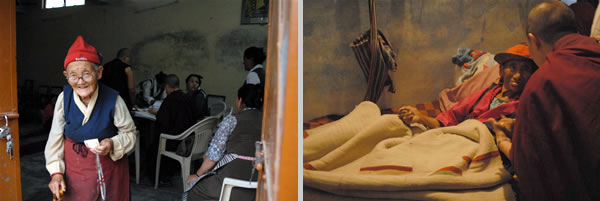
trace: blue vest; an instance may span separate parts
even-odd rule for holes
[[[77,142],[83,142],[84,140],[97,138],[101,141],[106,138],[109,138],[117,134],[117,129],[114,125],[113,121],[114,117],[114,110],[118,94],[118,92],[98,82],[98,97],[89,120],[83,125],[81,125],[85,115],[80,111],[75,102],[73,96],[73,91],[72,87],[68,85],[64,86],[63,92],[64,98],[64,112],[66,123],[64,127],[64,132],[65,136]]]

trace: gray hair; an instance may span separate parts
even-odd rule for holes
[[[179,78],[174,74],[169,74],[165,79],[165,84],[172,88],[179,88]]]

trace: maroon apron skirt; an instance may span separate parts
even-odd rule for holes
[[[66,170],[64,176],[67,189],[64,195],[64,201],[91,201],[102,200],[98,183],[97,181],[98,177],[95,154],[82,144],[65,137],[64,146],[64,158]],[[115,162],[111,159],[109,154],[103,156],[99,156],[106,185],[106,201],[129,201],[129,173],[127,155]]]

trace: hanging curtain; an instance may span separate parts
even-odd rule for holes
[[[367,91],[364,98],[365,101],[377,102],[385,86],[389,86],[388,92],[394,93],[395,91],[390,75],[388,74],[388,70],[397,71],[397,64],[395,60],[396,55],[392,50],[391,44],[381,32],[376,27],[375,7],[374,0],[369,0],[369,11],[371,23],[371,29],[365,33],[360,35],[351,45],[352,48],[363,73],[368,84]],[[376,38],[376,40],[369,40],[372,38]]]

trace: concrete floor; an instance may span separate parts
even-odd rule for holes
[[[45,161],[43,152],[22,156],[21,159],[21,176],[23,201],[32,201],[51,200],[51,193],[48,187],[49,179],[48,173],[45,167]],[[132,201],[140,201],[151,200],[170,201],[181,200],[182,185],[179,176],[175,176],[171,178],[172,186],[168,187],[159,187],[156,191],[148,178],[141,179],[140,184],[135,184],[135,175],[131,175],[130,186]]]
[[[22,201],[35,201],[52,200],[51,193],[48,187],[49,180],[49,174],[45,167],[45,160],[43,150],[47,137],[47,133],[42,130],[39,124],[20,124],[21,167]],[[140,177],[140,184],[135,184],[135,172],[130,174],[130,189],[132,201],[142,201],[151,200],[170,201],[181,200],[182,190],[183,192],[180,174],[178,171],[171,179],[172,186],[164,187],[159,186],[155,191],[153,181],[146,177]],[[133,163],[134,156],[130,155],[130,168],[132,172],[135,167]]]

